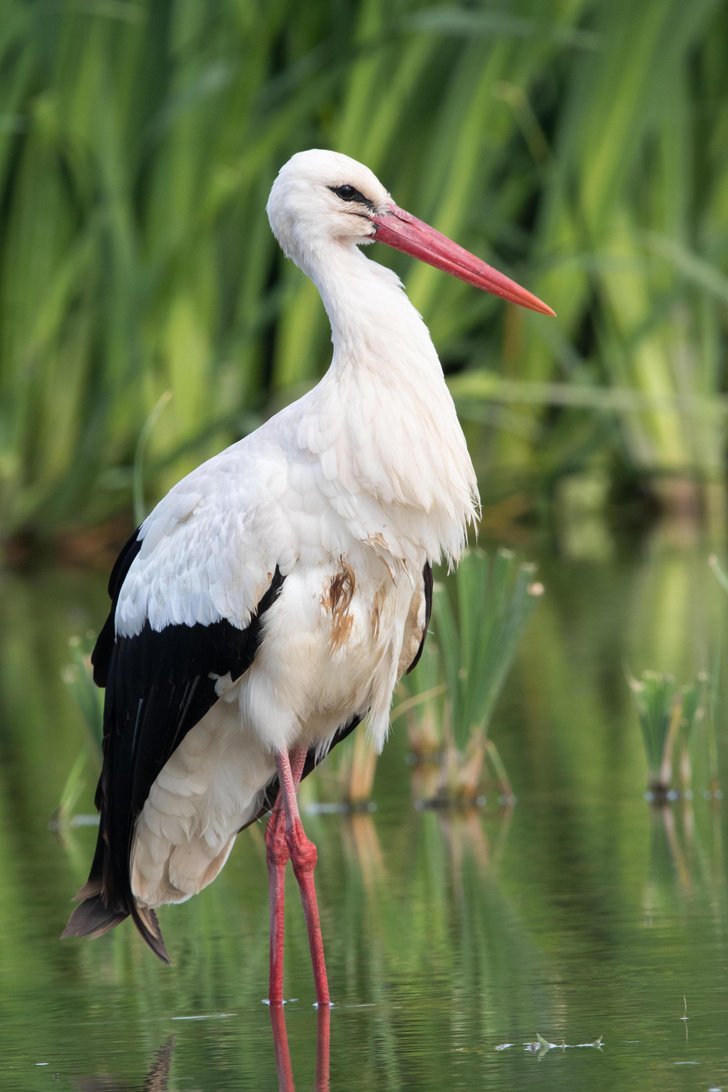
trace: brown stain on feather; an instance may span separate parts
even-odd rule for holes
[[[335,651],[341,648],[349,638],[353,625],[354,620],[349,610],[356,588],[355,576],[349,565],[342,561],[342,570],[335,575],[327,591],[322,597],[322,604],[326,610],[330,611],[332,616],[331,625],[330,648]]]
[[[384,565],[388,572],[393,584],[396,583],[392,570],[386,559],[385,555],[389,553],[387,545],[382,535],[378,532],[373,536],[369,536],[366,541],[367,544],[373,551],[378,558]]]
[[[372,638],[375,642],[378,638],[380,630],[380,621],[385,599],[386,591],[384,583],[380,585],[375,594],[372,605],[371,624]]]

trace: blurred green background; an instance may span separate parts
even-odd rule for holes
[[[486,505],[517,497],[510,514],[649,498],[659,507],[722,518],[728,230],[728,10],[721,0],[504,0],[434,7],[418,0],[364,0],[292,5],[282,0],[80,0],[65,2],[2,0],[0,10],[0,524],[13,556],[59,537],[78,554],[78,532],[130,516],[136,459],[138,511],[143,477],[146,506],[185,472],[301,393],[326,370],[330,354],[328,323],[313,286],[280,254],[263,209],[276,170],[298,149],[332,147],[368,163],[400,203],[513,276],[556,308],[558,320],[532,315],[379,248],[370,256],[395,264],[434,335],[478,465]]]
[[[172,1087],[273,1088],[276,1073],[265,996],[268,913],[262,828],[246,832],[219,881],[185,907],[161,911],[176,966],[158,967],[129,927],[92,944],[58,943],[72,895],[86,876],[96,831],[86,828],[99,761],[85,723],[95,711],[78,664],[107,610],[105,578],[70,561],[103,570],[135,520],[181,475],[305,391],[328,367],[329,326],[314,288],[278,251],[264,209],[277,169],[303,147],[333,147],[367,163],[402,205],[515,278],[557,310],[555,321],[506,304],[380,246],[368,255],[397,268],[433,333],[475,460],[485,507],[479,543],[524,547],[545,587],[493,715],[492,732],[518,804],[486,782],[487,808],[423,810],[432,793],[414,744],[431,725],[398,719],[376,771],[359,733],[301,791],[308,831],[320,846],[320,894],[332,987],[332,1089],[675,1089],[702,1087],[728,1087],[725,972],[728,951],[725,825],[715,768],[726,769],[726,600],[706,560],[724,547],[728,327],[728,3],[724,0],[493,0],[460,5],[406,0],[316,0],[0,0],[0,550],[10,564],[0,567],[0,963],[0,1086],[91,1090],[139,1086],[158,1049],[176,1035]],[[626,674],[672,672],[677,687],[710,673],[711,713],[695,736],[694,790],[659,810],[642,801],[648,766]],[[316,1043],[305,929],[291,888],[287,988],[301,1000],[287,1009],[295,1074],[314,1073]],[[378,814],[340,815],[330,807],[353,797],[355,761],[361,758]],[[605,1036],[605,1050],[550,1052],[543,1065],[522,1045],[540,1033],[575,1046]],[[411,685],[432,690],[433,640]]]

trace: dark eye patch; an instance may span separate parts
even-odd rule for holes
[[[368,199],[358,190],[350,184],[342,184],[344,185],[328,187],[343,200],[347,202],[357,202],[373,210],[373,202]]]

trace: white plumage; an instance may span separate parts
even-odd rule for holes
[[[106,731],[135,741],[109,745],[100,787],[102,829],[114,830],[113,796],[123,790],[139,796],[138,768],[152,765],[129,825],[128,906],[119,894],[108,852],[82,892],[86,900],[69,924],[69,932],[99,934],[130,912],[157,953],[157,924],[145,909],[188,898],[210,882],[224,864],[237,832],[261,813],[282,755],[323,756],[342,727],[368,713],[369,730],[377,749],[384,745],[393,686],[419,653],[429,608],[422,570],[443,559],[456,563],[478,511],[478,484],[430,334],[393,272],[367,259],[359,247],[378,237],[531,308],[549,310],[528,294],[398,209],[370,170],[345,156],[323,150],[296,154],[281,170],[267,203],[271,226],[283,250],[315,282],[332,325],[333,357],[329,371],[314,389],[239,442],[195,470],[170,491],[143,523],[114,587],[113,624],[97,657],[120,693],[142,649],[162,649],[169,634],[177,657],[162,679],[154,675],[128,698],[123,730],[118,728],[122,700],[116,696]],[[146,715],[165,679],[176,696],[188,676],[215,684],[202,716],[192,724],[180,697],[177,726],[159,752],[165,763],[138,758],[155,726]],[[216,652],[197,665],[196,651],[175,651],[194,634],[204,647],[208,633],[230,646],[253,630],[257,636],[240,672]],[[136,789],[117,789],[115,761]],[[421,238],[449,252],[423,255]],[[477,266],[452,269],[462,253]]]

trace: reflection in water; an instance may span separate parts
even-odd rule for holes
[[[719,920],[723,923],[726,898],[719,801],[711,800],[711,821],[708,833],[711,849],[706,853],[697,823],[692,799],[684,797],[678,802],[665,802],[653,803],[650,808],[651,830],[649,877],[644,896],[644,906],[647,923],[651,925],[654,910],[665,900],[670,901],[676,886],[684,898],[691,899],[697,889],[707,889],[719,913]]]
[[[107,1075],[95,1077],[77,1079],[73,1085],[77,1092],[146,1092],[168,1092],[170,1071],[175,1039],[173,1034],[156,1053],[141,1086],[121,1084],[114,1078]],[[283,1004],[270,1004],[270,1010],[279,1092],[295,1092],[295,1086]],[[316,1060],[315,1092],[330,1092],[330,1006],[321,1006],[317,1013]]]
[[[386,870],[382,848],[371,814],[364,812],[353,812],[342,827],[342,836],[348,859],[352,862],[356,861],[364,887],[370,897],[375,896],[378,885],[386,881]]]
[[[164,1044],[155,1054],[144,1081],[138,1092],[168,1092],[168,1082],[175,1040],[175,1035],[170,1035]],[[130,1086],[118,1084],[114,1079],[107,1076],[80,1079],[74,1082],[74,1088],[79,1092],[136,1092],[136,1088],[132,1090]]]
[[[509,803],[502,808],[497,818],[496,835],[490,840],[483,826],[484,814],[480,808],[475,807],[446,809],[438,810],[440,825],[447,843],[455,883],[459,887],[461,882],[463,865],[466,853],[472,858],[481,877],[491,868],[496,866],[503,852],[513,814],[513,804]]]
[[[270,1011],[274,1042],[277,1072],[280,1092],[295,1092],[295,1088],[285,1020],[284,1008],[283,1004],[270,1004]],[[326,1005],[318,1007],[317,1022],[316,1074],[314,1087],[317,1092],[329,1092],[330,1056],[330,1007]]]
[[[141,1086],[121,1084],[113,1077],[106,1075],[75,1080],[73,1086],[79,1092],[153,1092],[168,1092],[170,1071],[175,1039],[173,1034],[156,1053]],[[270,1004],[270,1010],[279,1092],[296,1092],[286,1026],[284,1006],[280,1004]],[[330,1006],[319,1007],[317,1016],[315,1092],[330,1092]]]
[[[276,1064],[280,1092],[289,1092],[295,1088],[293,1077],[283,1004],[270,1003],[270,1011],[273,1034]]]
[[[69,632],[84,632],[92,617],[76,613],[85,596],[95,615],[106,608],[104,584],[69,574],[0,586],[0,957],[5,1005],[0,1023],[0,1087],[39,1089],[57,1072],[60,1086],[83,1092],[128,1092],[183,1088],[220,1092],[312,1086],[316,1060],[318,1085],[354,1092],[483,1088],[498,1092],[533,1084],[536,1058],[523,1047],[541,1032],[550,1048],[537,1074],[542,1092],[611,1092],[616,1088],[675,1087],[674,1063],[703,1065],[704,1087],[728,1087],[726,960],[728,953],[728,891],[724,858],[726,803],[702,797],[710,766],[699,750],[692,774],[697,793],[651,815],[643,800],[644,749],[624,681],[624,664],[691,677],[709,661],[717,640],[705,618],[726,606],[694,565],[695,583],[684,586],[680,560],[655,553],[602,566],[545,561],[548,595],[533,620],[492,731],[518,790],[518,805],[496,819],[486,812],[418,810],[406,798],[406,737],[396,732],[378,767],[376,814],[316,816],[315,837],[328,864],[321,876],[336,1005],[316,1036],[307,1006],[271,1015],[260,1003],[267,975],[268,900],[262,827],[241,843],[220,880],[182,915],[170,908],[167,919],[180,959],[173,969],[151,966],[133,936],[120,933],[81,950],[58,944],[72,872],[79,883],[94,831],[65,829],[63,848],[47,828],[86,737],[84,727],[61,682]],[[307,939],[301,922],[287,952],[294,993],[311,989]],[[727,757],[722,735],[728,674],[720,664],[717,757]],[[93,768],[75,810],[91,811]],[[245,1013],[237,1020],[202,1022],[203,1014]],[[607,1051],[563,1048],[593,1042],[602,1033]],[[152,1056],[172,1028],[178,1033],[170,1068],[171,1043]],[[328,1077],[329,1017],[334,1024]]]

